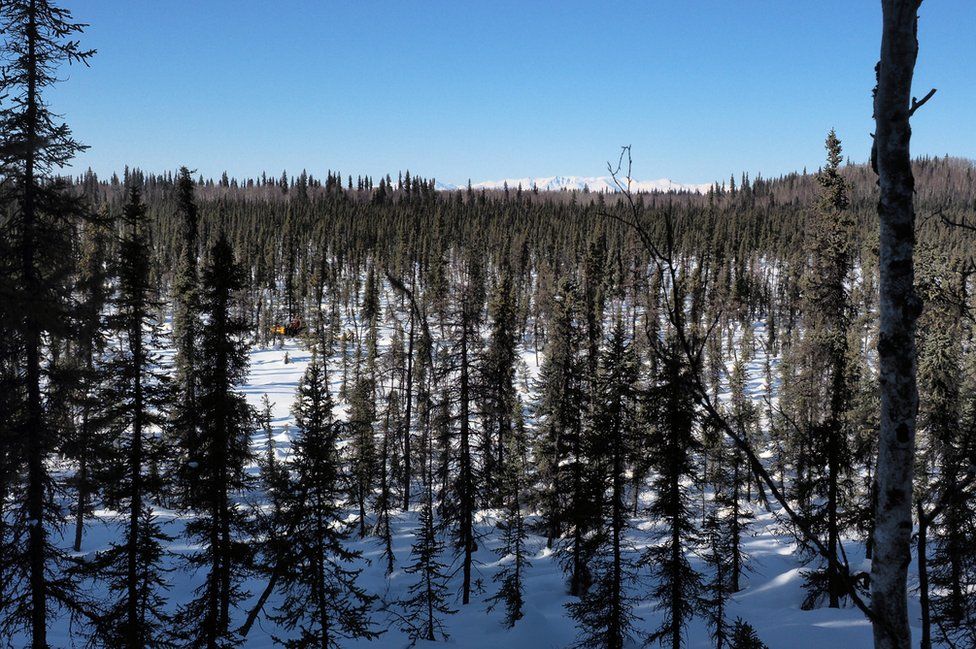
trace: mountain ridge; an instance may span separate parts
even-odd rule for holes
[[[535,187],[540,191],[583,191],[615,193],[621,190],[610,176],[586,176],[558,175],[550,176],[511,178],[471,183],[471,188],[476,190],[502,189],[506,186],[515,191],[520,185],[524,192]],[[682,191],[706,193],[713,183],[694,184],[678,183],[666,177],[654,180],[641,180],[631,179],[630,190],[634,192],[659,192]],[[467,185],[438,182],[435,188],[442,191],[450,191],[467,188]],[[626,179],[620,179],[626,187]]]

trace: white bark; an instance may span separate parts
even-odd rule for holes
[[[914,292],[914,184],[910,155],[911,85],[917,53],[917,10],[921,0],[883,0],[883,32],[875,108],[876,129],[873,159],[879,179],[880,255],[880,333],[878,348],[881,370],[881,423],[877,475],[878,490],[871,581],[874,639],[875,649],[911,649],[911,639],[907,603],[907,572],[911,559],[910,539],[912,531],[912,490],[917,404],[915,330],[920,303]]]

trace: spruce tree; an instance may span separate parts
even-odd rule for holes
[[[168,586],[162,561],[166,554],[163,543],[173,540],[160,529],[149,494],[153,492],[148,471],[152,458],[161,452],[159,431],[164,422],[170,394],[167,378],[159,368],[160,324],[156,318],[160,305],[153,293],[150,277],[150,252],[148,240],[148,222],[138,180],[130,177],[127,202],[123,210],[124,235],[120,243],[117,283],[109,329],[120,341],[109,363],[109,373],[113,380],[105,400],[111,404],[110,417],[116,436],[116,452],[126,459],[119,488],[121,513],[125,521],[123,540],[98,556],[94,564],[101,575],[108,578],[111,591],[119,596],[104,616],[114,645],[131,649],[171,645],[171,622],[165,611],[165,599],[162,593]]]
[[[702,559],[713,572],[703,586],[702,606],[709,628],[716,649],[724,649],[729,643],[730,631],[727,619],[728,602],[733,593],[727,561],[731,551],[731,545],[717,507],[713,506],[706,517],[702,532],[705,543]]]
[[[349,420],[352,473],[348,487],[351,498],[358,508],[358,523],[360,536],[364,537],[367,532],[367,512],[375,483],[377,462],[374,434],[374,423],[376,419],[376,408],[372,381],[364,374],[357,380],[350,398],[349,411]]]
[[[84,147],[73,138],[70,128],[49,108],[44,95],[58,82],[63,64],[86,63],[95,52],[83,49],[76,37],[85,26],[74,22],[71,12],[48,0],[13,0],[0,6],[0,31],[3,35],[3,74],[0,80],[0,96],[7,98],[0,112],[0,203],[4,204],[5,266],[12,266],[3,301],[10,317],[4,329],[17,344],[15,364],[20,368],[15,393],[22,401],[16,408],[22,434],[9,458],[22,463],[20,484],[7,486],[16,502],[6,514],[9,527],[0,550],[0,571],[6,584],[0,595],[0,635],[11,638],[15,632],[27,631],[32,648],[47,648],[47,630],[57,609],[65,608],[75,617],[93,617],[91,607],[80,600],[75,583],[61,572],[67,558],[51,537],[51,529],[61,524],[63,516],[49,467],[58,443],[58,433],[46,409],[43,388],[52,377],[45,362],[45,340],[66,338],[70,333],[69,275],[74,243],[73,225],[90,217],[82,197],[67,186],[67,181],[56,176]]]
[[[512,417],[513,427],[505,436],[507,447],[500,488],[503,506],[503,517],[499,524],[502,534],[502,542],[496,552],[504,563],[493,579],[500,585],[497,593],[490,598],[491,606],[504,601],[505,609],[505,623],[510,629],[524,616],[524,573],[531,564],[526,556],[526,543],[528,536],[524,510],[528,493],[527,443],[522,401],[517,395]]]
[[[565,542],[563,549],[565,568],[569,575],[569,594],[579,595],[587,589],[590,578],[588,574],[586,536],[599,519],[598,499],[593,497],[593,485],[586,458],[587,412],[587,388],[584,358],[581,352],[586,347],[580,326],[580,315],[576,286],[567,279],[555,296],[554,312],[546,353],[540,376],[541,399],[537,409],[541,438],[536,451],[543,483],[541,509],[549,546],[568,532],[571,536]]]
[[[383,546],[382,555],[386,566],[385,573],[388,577],[393,572],[395,563],[395,556],[393,550],[393,533],[391,515],[391,510],[394,506],[392,489],[393,475],[393,459],[391,451],[394,441],[393,437],[394,433],[393,428],[400,418],[398,393],[395,388],[390,390],[386,401],[387,405],[383,419],[382,441],[379,457],[379,493],[375,501],[375,521],[373,533],[379,538]]]
[[[403,569],[406,574],[416,576],[416,580],[408,588],[406,597],[397,602],[397,607],[404,612],[399,617],[402,629],[413,641],[424,640],[432,642],[449,639],[443,617],[457,613],[447,603],[449,591],[447,568],[440,558],[444,551],[444,544],[438,535],[434,514],[434,454],[431,421],[432,402],[430,397],[432,388],[436,388],[436,380],[428,383],[429,361],[426,353],[429,349],[429,339],[426,333],[421,338],[419,347],[421,363],[418,369],[418,403],[420,407],[419,416],[422,422],[422,441],[424,461],[422,478],[424,489],[422,502],[410,555],[412,563]]]
[[[337,446],[340,427],[333,417],[333,406],[326,369],[313,351],[313,357],[301,379],[293,408],[298,434],[293,443],[294,455],[291,465],[292,477],[281,514],[294,523],[289,530],[286,546],[280,548],[279,563],[280,574],[279,587],[283,600],[274,619],[293,636],[278,639],[287,647],[333,649],[340,647],[343,639],[377,637],[368,616],[374,598],[355,583],[361,571],[350,566],[361,559],[361,554],[346,547],[351,530],[340,507],[344,476]]]
[[[736,619],[732,631],[730,649],[768,649],[766,645],[760,640],[753,627],[748,623],[740,619]]]
[[[580,637],[576,646],[586,648],[622,649],[627,641],[633,637],[633,627],[636,617],[633,611],[635,597],[627,591],[636,576],[634,562],[625,555],[628,546],[624,536],[628,528],[625,489],[627,478],[626,462],[637,431],[637,378],[639,368],[630,343],[626,340],[622,317],[618,313],[605,351],[602,356],[595,383],[594,426],[590,454],[596,463],[595,473],[601,477],[595,494],[601,503],[601,523],[588,543],[593,584],[578,601],[568,604],[569,612],[580,628]]]
[[[824,382],[826,393],[821,396],[826,409],[814,422],[810,439],[816,471],[811,486],[814,494],[824,499],[824,505],[810,508],[809,517],[812,522],[823,521],[813,527],[823,530],[827,538],[826,547],[831,556],[821,570],[807,572],[808,605],[822,595],[826,597],[829,607],[838,608],[846,588],[838,560],[844,488],[842,471],[850,460],[848,418],[855,381],[851,367],[848,331],[852,312],[847,282],[855,261],[852,248],[853,220],[849,212],[848,184],[839,173],[842,156],[841,143],[832,130],[826,140],[827,164],[817,178],[821,188],[812,247],[812,264],[805,279],[805,301],[806,335],[812,348],[809,359],[814,373],[813,380]]]
[[[511,270],[506,267],[501,268],[498,284],[489,305],[489,315],[491,322],[489,341],[481,367],[481,382],[484,394],[481,454],[486,458],[482,479],[488,489],[492,491],[496,471],[501,475],[505,475],[504,456],[508,444],[507,435],[511,428],[511,415],[515,407],[516,392],[515,387],[515,369],[518,358],[517,345],[518,340],[517,323],[517,298]],[[496,501],[500,494],[496,492],[493,497]],[[492,449],[498,449],[493,456]]]
[[[199,387],[198,356],[201,328],[201,293],[198,270],[198,212],[194,196],[194,182],[186,166],[180,168],[176,188],[181,247],[175,277],[172,284],[173,312],[173,333],[176,352],[174,359],[177,396],[172,414],[171,433],[179,451],[176,468],[178,496],[179,502],[185,505],[192,499],[192,492],[199,486],[199,466],[192,458],[199,454],[201,427],[198,399]]]
[[[76,499],[74,507],[75,529],[73,550],[78,553],[81,549],[85,518],[91,515],[92,502],[102,478],[106,478],[112,455],[104,420],[100,413],[105,382],[108,376],[103,357],[106,348],[104,310],[107,299],[107,249],[108,228],[98,223],[88,223],[85,229],[82,245],[79,273],[76,289],[78,294],[77,335],[72,352],[77,383],[71,401],[76,411],[73,432],[64,445],[64,452],[78,464],[75,479]]]
[[[662,543],[649,547],[641,556],[641,563],[648,568],[656,584],[651,591],[655,609],[663,612],[662,624],[647,637],[649,642],[658,641],[662,647],[681,648],[684,642],[684,632],[692,616],[700,610],[701,578],[691,565],[687,556],[697,543],[697,529],[693,523],[687,481],[694,478],[694,453],[700,446],[694,435],[695,416],[690,372],[672,335],[661,344],[658,374],[650,396],[655,409],[654,418],[656,443],[652,458],[656,475],[653,483],[656,496],[648,512],[652,519],[663,521],[665,534]]]
[[[469,278],[469,284],[463,288],[460,310],[458,367],[459,371],[458,402],[459,437],[458,470],[454,490],[456,497],[456,509],[454,513],[457,523],[456,545],[461,555],[462,583],[462,605],[469,605],[472,585],[473,554],[476,546],[474,523],[476,500],[476,474],[472,449],[471,405],[473,398],[471,370],[474,344],[481,306],[480,302],[470,289],[475,283]]]
[[[724,439],[719,439],[714,452],[714,475],[715,499],[719,509],[717,515],[727,537],[730,588],[733,593],[740,591],[741,576],[745,569],[746,558],[741,541],[753,514],[742,507],[743,483],[752,474],[744,468],[746,460],[740,449],[734,446],[730,448]],[[745,359],[741,354],[735,361],[729,381],[731,395],[730,418],[744,439],[756,440],[755,428],[758,424],[758,414],[754,405],[747,396],[745,390],[746,384]]]
[[[235,496],[245,490],[250,482],[245,467],[251,458],[250,439],[253,415],[243,396],[234,389],[247,378],[248,362],[245,341],[246,325],[235,312],[235,299],[244,286],[241,268],[236,264],[225,234],[221,231],[210,251],[202,276],[201,302],[204,325],[201,330],[197,404],[199,408],[200,438],[194,453],[188,457],[188,464],[197,474],[196,488],[187,495],[197,515],[186,524],[186,533],[202,547],[188,558],[192,566],[206,570],[204,583],[196,589],[196,598],[181,609],[177,622],[191,645],[211,648],[233,646],[235,634],[230,627],[230,609],[247,595],[239,586],[250,562],[247,547],[241,540],[248,523],[245,511],[234,502]]]
[[[927,306],[920,319],[918,378],[921,394],[919,416],[919,454],[916,470],[916,505],[919,518],[917,540],[922,631],[921,647],[930,648],[934,638],[952,646],[966,645],[976,634],[976,608],[966,595],[976,583],[976,551],[972,550],[976,532],[976,508],[972,503],[972,492],[966,481],[976,445],[967,399],[963,396],[974,380],[965,374],[963,341],[966,337],[966,287],[945,280],[950,271],[946,255],[920,248],[918,288]]]

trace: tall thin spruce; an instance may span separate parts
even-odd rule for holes
[[[47,525],[61,522],[63,514],[52,493],[53,484],[48,465],[58,439],[46,415],[41,386],[48,381],[44,360],[46,339],[67,337],[71,307],[68,299],[69,277],[74,241],[71,223],[87,218],[83,202],[54,174],[84,149],[43,99],[46,91],[58,82],[61,65],[75,63],[87,64],[95,51],[82,49],[75,37],[86,25],[73,21],[72,13],[47,0],[11,0],[0,5],[3,74],[0,78],[0,96],[6,96],[6,105],[0,112],[0,200],[14,207],[5,225],[11,240],[10,256],[19,262],[7,300],[16,317],[12,323],[13,335],[22,342],[19,361],[23,368],[23,449],[15,455],[26,464],[26,485],[16,491],[22,499],[14,513],[16,530],[26,530],[26,540],[20,532],[5,540],[0,553],[0,570],[7,583],[0,598],[0,635],[11,637],[15,631],[27,630],[33,648],[47,648],[47,630],[51,622],[49,604],[70,609],[73,615],[94,615],[92,609],[79,603],[76,586],[59,574],[58,565],[64,563],[64,554],[49,538]]]

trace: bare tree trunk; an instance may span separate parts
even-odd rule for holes
[[[411,492],[411,424],[412,420],[411,413],[412,402],[414,339],[415,335],[414,324],[415,313],[411,310],[408,340],[406,381],[406,403],[404,419],[403,442],[403,457],[404,465],[403,488],[403,511],[409,511]]]
[[[922,634],[920,644],[920,649],[931,649],[931,624],[927,559],[927,537],[929,520],[924,510],[922,502],[918,501],[917,508],[919,524],[917,550],[917,564],[919,579],[919,591],[921,611]]]
[[[877,469],[878,494],[871,579],[874,643],[876,649],[910,649],[911,639],[907,603],[907,571],[911,560],[910,539],[912,531],[912,487],[917,407],[915,332],[920,303],[914,291],[914,180],[911,166],[909,118],[918,104],[911,99],[911,84],[918,50],[917,33],[917,10],[922,0],[883,0],[883,33],[874,108],[876,129],[872,161],[879,178],[880,256],[880,332],[878,345],[881,385],[881,422]]]

